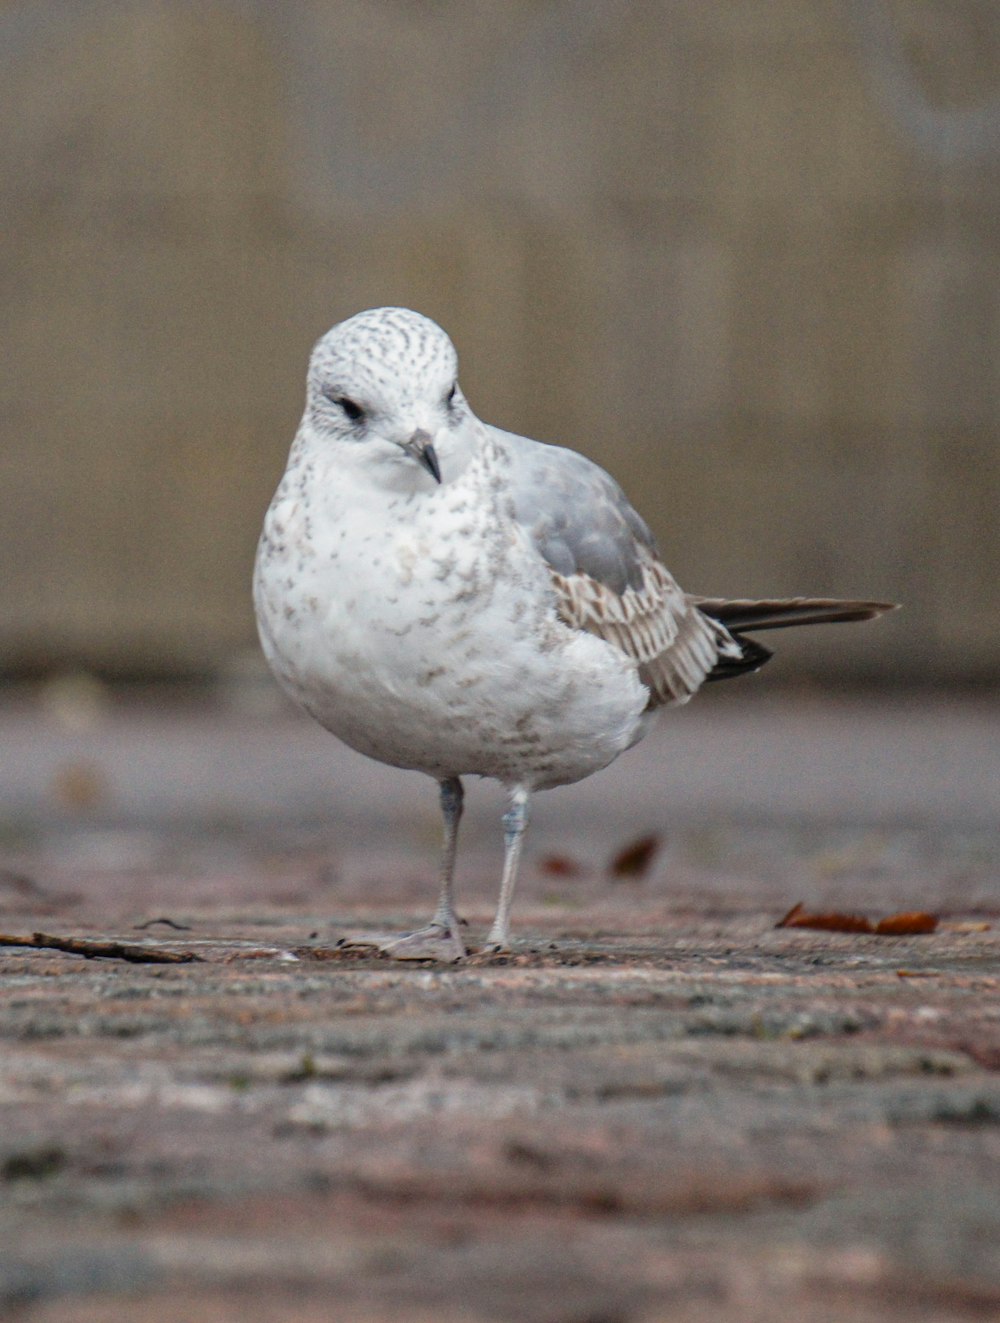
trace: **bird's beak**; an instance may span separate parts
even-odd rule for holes
[[[409,455],[418,461],[431,475],[438,484],[442,481],[440,467],[430,434],[422,429],[417,429],[406,442],[400,444],[402,449]]]

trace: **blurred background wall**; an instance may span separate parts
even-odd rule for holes
[[[901,599],[907,610],[875,627],[797,636],[784,671],[820,679],[974,681],[995,672],[1000,652],[996,522],[1000,503],[1000,9],[995,0],[674,0],[651,6],[581,0],[373,0],[275,5],[261,0],[10,0],[0,5],[0,156],[2,160],[0,475],[0,672],[84,665],[117,675],[210,673],[255,647],[248,584],[258,527],[298,421],[308,349],[329,324],[365,306],[401,302],[440,320],[460,347],[465,392],[483,418],[583,450],[613,470],[653,524],[672,569],[690,590],[738,595],[811,592]]]

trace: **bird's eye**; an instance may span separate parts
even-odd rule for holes
[[[328,399],[342,410],[346,417],[352,422],[358,422],[364,419],[365,413],[364,408],[348,397],[324,391]]]
[[[354,401],[346,397],[339,397],[337,402],[349,420],[353,422],[357,422],[364,418],[364,409]]]
[[[451,408],[455,403],[457,392],[457,383],[453,383],[445,398],[445,403],[446,407]]]

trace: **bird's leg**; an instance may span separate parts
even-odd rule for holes
[[[441,928],[461,944],[458,931],[459,923],[454,911],[453,887],[457,848],[458,831],[463,809],[464,794],[462,784],[458,777],[444,779],[440,784],[440,800],[444,826],[440,889],[437,907],[431,924]]]
[[[486,939],[486,951],[499,952],[509,949],[510,916],[523,837],[529,818],[529,790],[523,786],[517,786],[510,792],[509,807],[503,818],[505,850],[499,902],[494,920]]]
[[[467,955],[453,903],[453,884],[459,825],[462,813],[464,794],[459,777],[451,777],[440,781],[440,800],[444,825],[444,835],[441,868],[441,883],[437,908],[428,926],[406,936],[379,945],[384,954],[401,959],[438,959],[455,961]]]

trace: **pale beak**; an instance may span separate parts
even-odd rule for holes
[[[405,443],[401,443],[401,448],[408,454],[419,462],[431,475],[437,483],[442,483],[441,472],[437,456],[429,433],[422,429],[417,429]]]

